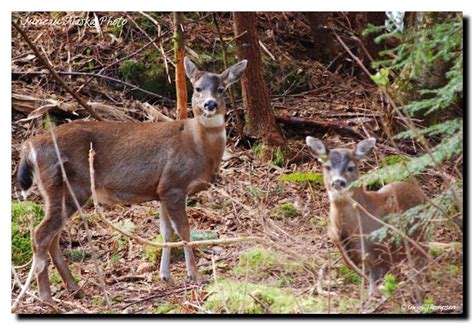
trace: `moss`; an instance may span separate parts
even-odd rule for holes
[[[146,259],[150,262],[153,263],[157,263],[162,249],[158,247],[150,246],[145,246],[144,254]],[[152,241],[152,242],[157,243],[162,243],[163,241],[163,236],[161,235],[157,235]]]
[[[145,246],[144,255],[145,259],[152,263],[157,263],[161,255],[162,248],[158,247],[149,246]],[[191,241],[209,240],[218,238],[218,234],[213,231],[205,231],[191,230]],[[177,259],[182,258],[184,253],[182,248],[171,248],[171,259]],[[160,234],[155,237],[151,242],[158,243],[163,243],[163,236]],[[181,238],[175,233],[172,239],[173,242],[181,241]]]
[[[254,274],[261,274],[265,270],[276,266],[278,261],[277,255],[272,251],[257,247],[249,249],[241,254],[240,257],[238,266],[234,269],[234,273],[239,274],[246,274],[248,270],[248,272]]]
[[[214,231],[205,231],[191,230],[190,234],[191,238],[191,241],[197,241],[208,240],[217,239],[218,237],[217,233]]]
[[[260,202],[266,196],[266,192],[254,186],[250,185],[245,187],[245,191],[254,201],[256,203]]]
[[[431,256],[435,258],[440,256],[444,251],[444,249],[440,247],[432,247],[431,249],[430,247],[429,253]]]
[[[328,225],[328,220],[330,219],[326,218],[314,217],[310,219],[310,223],[320,228],[326,228]]]
[[[62,280],[58,272],[56,271],[52,271],[54,272],[50,272],[50,277],[49,277],[52,284],[61,284]]]
[[[12,263],[15,265],[21,265],[27,263],[32,257],[31,240],[29,226],[29,217],[33,214],[33,227],[37,226],[44,216],[44,212],[40,205],[30,201],[24,201],[22,202],[13,202],[11,207],[12,221],[11,229],[12,255]]]
[[[136,225],[130,220],[126,219],[115,223],[115,226],[123,231],[130,233],[133,233],[136,228]],[[114,239],[118,242],[119,250],[121,250],[127,246],[129,242],[129,238],[117,232],[114,232],[113,237],[114,235]]]
[[[285,203],[277,206],[273,209],[272,218],[279,219],[291,219],[296,217],[300,215],[301,214],[300,210],[291,203]]]
[[[203,306],[205,310],[217,313],[229,313],[233,314],[238,313],[248,314],[281,313],[289,314],[294,313],[318,313],[327,311],[327,298],[320,299],[306,296],[296,297],[291,291],[260,284],[249,283],[245,283],[232,280],[222,280],[210,286],[210,294]],[[341,298],[339,302],[342,309],[346,310],[355,306],[358,301],[345,298]]]
[[[64,254],[70,261],[75,262],[79,262],[91,257],[91,255],[90,253],[80,249],[76,249],[74,250],[66,250],[65,249]]]
[[[106,302],[105,298],[101,297],[94,297],[91,302],[92,305],[96,306],[105,305],[106,303]]]
[[[291,277],[287,276],[284,276],[278,279],[273,282],[273,285],[277,287],[285,287],[289,285],[293,282],[293,279]]]
[[[409,159],[408,157],[400,155],[390,155],[385,157],[384,157],[381,163],[382,166],[384,167],[397,164],[406,161],[410,160]]]
[[[295,172],[297,173],[292,173],[280,176],[278,180],[285,182],[302,183],[306,183],[308,182],[323,185],[323,175],[320,173],[315,173],[311,172],[303,173]]]
[[[42,126],[44,130],[48,130],[52,127],[50,126],[56,126],[58,120],[54,115],[48,114],[44,119],[42,125]]]
[[[264,145],[261,143],[254,143],[252,147],[252,150],[257,159],[258,158],[263,154],[264,149]]]
[[[174,310],[178,308],[178,305],[167,302],[155,308],[154,313],[157,314],[167,314]]]
[[[286,159],[283,150],[280,148],[278,147],[274,149],[272,153],[272,161],[273,165],[280,167],[282,167],[286,165]]]
[[[456,265],[451,264],[447,266],[447,272],[454,276],[459,275],[461,271],[460,267]]]
[[[354,284],[358,285],[361,283],[361,279],[359,275],[354,271],[346,266],[347,265],[339,264],[341,265],[337,265],[336,269],[339,277],[342,278],[345,284]]]

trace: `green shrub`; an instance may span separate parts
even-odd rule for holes
[[[390,297],[393,293],[399,286],[394,275],[390,274],[386,274],[384,277],[384,282],[378,287],[386,298]]]
[[[361,282],[361,277],[354,271],[343,264],[339,264],[336,268],[338,275],[338,276],[342,278],[345,284],[354,284],[359,285]]]
[[[43,210],[41,206],[31,201],[24,201],[20,202],[12,202],[11,210],[12,216],[12,231],[11,235],[12,249],[12,263],[15,265],[21,265],[27,263],[32,257],[32,252],[29,225],[29,217],[33,214],[33,227],[37,226],[44,216]]]

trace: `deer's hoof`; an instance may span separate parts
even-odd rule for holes
[[[74,297],[77,299],[81,299],[85,297],[85,294],[83,290],[81,289],[75,289],[77,290],[72,290],[73,293],[74,291]]]
[[[209,281],[201,276],[197,275],[199,276],[188,275],[187,277],[187,281],[195,283],[199,285],[206,285],[210,283]]]
[[[168,275],[161,275],[160,278],[162,281],[168,285],[172,286],[173,285],[173,281],[171,277]]]

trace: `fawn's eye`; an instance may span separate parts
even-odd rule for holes
[[[354,171],[354,167],[353,166],[349,166],[348,168],[347,166],[347,171],[349,172],[353,172]]]
[[[219,87],[217,90],[219,94],[225,93],[224,92],[225,89],[223,87]]]
[[[324,167],[326,171],[330,171],[331,169],[332,168],[328,165],[324,166]]]
[[[196,87],[195,90],[197,92],[201,92],[202,90],[202,88],[198,87]]]

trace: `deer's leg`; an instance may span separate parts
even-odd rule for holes
[[[80,288],[75,281],[63,257],[59,247],[59,238],[62,230],[70,218],[78,209],[71,196],[67,191],[64,184],[61,186],[44,187],[50,189],[43,195],[47,199],[46,212],[45,217],[35,230],[33,237],[34,258],[36,263],[37,281],[40,298],[49,302],[55,303],[51,297],[50,284],[48,273],[48,252],[53,262],[66,285],[68,290],[74,292]],[[86,202],[90,195],[89,190],[82,190],[78,189],[75,193],[76,198],[81,206]],[[76,293],[76,297],[81,297],[81,291]]]
[[[378,265],[372,266],[369,267],[369,296],[374,296],[376,292],[377,285],[379,280],[382,279],[389,269],[386,265],[382,264]]]
[[[60,234],[58,234],[53,240],[49,249],[49,253],[52,260],[59,273],[62,278],[65,285],[67,289],[70,293],[75,293],[75,298],[80,298],[84,297],[84,293],[77,284],[68,267],[61,251],[59,245]]]
[[[165,207],[164,203],[160,203],[160,231],[164,242],[171,242],[174,232],[169,217],[168,212]],[[171,278],[170,277],[170,247],[166,247],[162,249],[161,261],[160,266],[160,276],[162,280],[166,282],[170,282]]]
[[[173,227],[182,240],[189,242],[190,240],[190,229],[186,211],[186,196],[175,193],[174,195],[167,196],[162,202],[167,210]],[[203,278],[198,272],[192,247],[186,246],[184,250],[188,279],[198,283],[203,282]]]
[[[61,208],[52,204],[48,204],[45,217],[41,223],[38,226],[34,232],[32,240],[32,244],[34,253],[34,259],[36,267],[36,276],[39,293],[39,297],[47,302],[54,303],[51,295],[49,278],[48,273],[48,252],[54,238],[59,235],[63,226],[63,222],[61,214]]]

